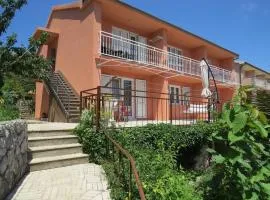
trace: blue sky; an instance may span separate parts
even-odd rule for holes
[[[270,0],[228,0],[224,1],[208,0],[146,0],[124,0],[129,4],[176,25],[226,48],[239,54],[241,59],[249,62],[270,72]],[[36,27],[45,25],[49,15],[51,7],[54,5],[72,2],[72,0],[29,0],[28,5],[21,9],[16,15],[9,29],[7,34],[14,32],[18,34],[18,44],[27,44],[28,39],[34,31]]]

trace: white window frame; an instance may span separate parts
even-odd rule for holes
[[[169,85],[169,95],[170,103],[175,105],[179,105],[181,101],[181,91],[182,93],[181,88],[181,86],[173,85]],[[174,95],[173,99],[171,99],[171,89],[174,88],[174,92],[176,92],[172,95]],[[176,89],[178,89],[178,100],[177,98]]]
[[[181,95],[182,93],[182,98],[183,98],[181,102],[182,102],[183,105],[187,105],[190,104],[190,97],[191,91],[191,87],[189,87],[183,86],[182,88],[182,92]],[[188,89],[189,91],[189,95],[184,94],[186,93],[185,90],[185,89]]]
[[[169,85],[169,97],[170,99],[171,97],[171,88],[174,88],[175,93],[174,96],[173,102],[171,102],[171,98],[170,100],[170,104],[171,103],[175,105],[188,105],[190,103],[190,99],[191,87],[176,85]],[[176,89],[177,88],[179,92],[178,97],[179,95],[179,97],[178,101],[180,102],[174,102],[177,100]],[[189,92],[189,95],[185,96],[185,88],[188,88]]]

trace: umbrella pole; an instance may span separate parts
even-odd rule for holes
[[[208,77],[209,87],[210,85],[210,75],[212,76],[216,92],[216,97],[217,99],[215,103],[220,103],[219,98],[218,90],[217,87],[214,75],[213,74],[212,70],[207,61],[204,57],[202,60],[204,60],[207,65],[208,69]],[[210,114],[211,104],[211,97],[209,97],[208,100],[208,122],[210,122],[211,118],[210,116],[211,112]]]

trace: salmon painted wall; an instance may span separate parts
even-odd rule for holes
[[[41,119],[43,113],[47,115],[45,116],[48,116],[49,108],[49,94],[46,89],[43,83],[38,81],[36,83],[36,87],[35,104],[35,119]]]
[[[79,10],[81,9],[76,9],[60,11],[56,11],[52,14],[52,18],[48,26],[51,30],[56,30],[60,32],[57,48],[56,69],[61,71],[65,76],[76,91],[78,93],[83,90],[95,87],[100,84],[100,70],[96,66],[95,58],[98,52],[99,32],[101,29],[101,13],[102,15],[100,4],[93,2],[87,9]]]

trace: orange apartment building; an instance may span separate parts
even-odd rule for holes
[[[51,83],[36,82],[36,103],[35,118],[48,117],[52,121],[63,121],[67,120],[66,114],[71,118],[78,115],[81,100],[80,95],[82,91],[102,86],[101,92],[111,95],[117,102],[105,104],[110,108],[121,102],[127,107],[127,120],[138,119],[156,119],[163,115],[168,115],[167,107],[180,110],[175,115],[170,114],[170,118],[177,119],[188,109],[189,101],[201,95],[202,86],[200,62],[204,57],[210,65],[217,84],[219,98],[223,101],[230,100],[237,86],[236,82],[239,75],[234,66],[234,60],[238,58],[237,54],[185,30],[117,0],[86,0],[66,5],[57,6],[53,8],[46,27],[37,29],[34,35],[37,39],[43,31],[49,34],[48,42],[40,50],[40,54],[52,60],[54,64],[53,68],[54,74]],[[167,98],[168,94],[173,95],[174,99],[162,104],[161,99]],[[151,102],[147,96],[152,93]],[[65,97],[69,99],[68,103],[64,102]],[[87,94],[93,94],[89,90]]]

